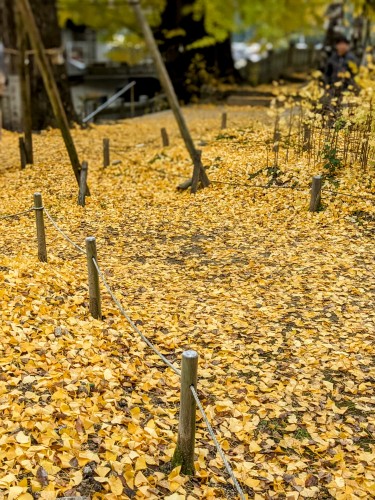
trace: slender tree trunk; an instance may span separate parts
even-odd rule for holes
[[[55,77],[66,112],[70,122],[77,121],[77,117],[72,102],[66,67],[63,57],[61,39],[61,32],[58,22],[56,0],[30,0],[31,7],[33,11],[38,27],[40,31],[45,49],[48,51]],[[34,56],[30,54],[30,72],[32,103],[33,130],[41,130],[50,126],[55,127],[56,123],[50,103],[44,88],[43,82],[37,67],[36,61]],[[2,7],[0,11],[0,34],[5,46],[9,48],[17,48],[14,11],[15,0],[0,0]]]
[[[223,42],[197,49],[190,49],[191,45],[207,35],[204,24],[204,19],[196,20],[191,14],[184,15],[183,9],[193,4],[195,0],[168,0],[162,16],[162,23],[154,32],[179,98],[188,102],[194,94],[199,96],[202,87],[216,79],[231,81],[237,80],[239,77],[235,69],[231,51],[231,41],[229,37]],[[170,37],[168,34],[176,30],[177,36]]]

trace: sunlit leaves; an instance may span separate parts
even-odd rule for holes
[[[84,209],[77,206],[77,188],[59,132],[52,130],[34,136],[36,165],[19,170],[18,135],[5,132],[0,148],[0,199],[3,213],[17,212],[31,205],[33,192],[42,191],[44,203],[61,227],[80,245],[89,234],[97,237],[99,262],[115,292],[139,327],[177,365],[184,349],[193,348],[199,352],[199,391],[212,424],[238,478],[249,496],[297,498],[372,498],[374,494],[374,342],[373,202],[359,199],[345,199],[324,193],[325,210],[313,215],[307,211],[311,177],[319,166],[292,152],[288,165],[281,153],[279,179],[297,182],[302,191],[279,189],[246,189],[246,185],[264,185],[268,180],[266,142],[273,138],[273,116],[258,108],[228,109],[229,130],[220,131],[220,110],[209,106],[185,111],[195,141],[203,150],[203,161],[213,181],[222,181],[193,196],[175,191],[181,177],[191,175],[191,163],[171,117],[167,113],[73,132],[80,158],[89,161],[90,196]],[[0,491],[14,498],[29,500],[32,494],[47,498],[90,494],[93,499],[108,498],[194,498],[225,499],[229,490],[222,462],[198,413],[195,480],[190,480],[168,465],[174,452],[178,420],[179,380],[136,336],[103,289],[103,323],[89,317],[86,261],[46,222],[49,263],[38,263],[33,213],[29,217],[1,222],[0,286]],[[358,195],[371,188],[371,172],[364,173],[354,165],[340,172],[341,189]],[[103,137],[110,137],[112,164],[103,171],[101,158]],[[159,127],[167,127],[172,145],[162,151]],[[281,117],[282,128],[289,124]]]

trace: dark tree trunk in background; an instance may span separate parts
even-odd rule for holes
[[[189,49],[189,45],[208,35],[204,26],[204,18],[198,21],[193,19],[192,15],[183,15],[183,9],[192,4],[194,0],[168,0],[162,19],[161,25],[153,31],[158,42],[172,80],[179,98],[185,101],[189,101],[193,95],[199,96],[202,87],[214,79],[220,79],[227,82],[234,81],[239,78],[234,66],[231,50],[231,41],[229,37],[223,42],[197,49]],[[167,33],[175,30],[183,30],[185,34],[169,37]]]
[[[13,9],[14,0],[0,0],[0,39],[6,48],[15,49],[17,44],[17,36],[16,32],[15,19]],[[11,59],[11,64],[10,64],[12,72],[16,71],[17,66],[17,62],[13,56]]]
[[[61,30],[58,23],[56,0],[31,0],[31,6],[39,29],[41,33],[43,44],[46,49],[61,49],[62,45],[61,36]],[[35,59],[33,59],[31,78],[32,111],[33,115],[33,125],[35,129],[40,130],[50,126],[56,126],[55,119],[53,115],[52,107],[47,96],[42,79],[38,70]],[[61,52],[58,52],[50,56],[54,75],[69,122],[78,121],[73,107],[69,83],[67,74],[66,65]]]
[[[58,22],[56,0],[30,0],[30,4],[34,14],[44,45],[46,49],[61,49],[61,31]],[[55,127],[56,123],[49,100],[44,88],[43,82],[37,67],[35,58],[32,54],[30,58],[31,88],[32,104],[33,126],[33,130],[41,130],[50,126]],[[66,113],[70,122],[77,121],[77,117],[73,107],[65,62],[63,60],[59,52],[51,52],[50,59],[55,77]],[[14,6],[15,0],[0,0],[3,4],[4,15],[1,17],[0,26],[0,35],[6,47],[11,48],[16,48],[16,34],[14,16]]]

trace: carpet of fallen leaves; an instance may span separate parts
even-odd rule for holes
[[[323,194],[324,209],[315,215],[308,212],[310,179],[317,169],[292,153],[281,179],[301,189],[248,189],[245,185],[265,184],[266,174],[248,181],[249,175],[266,167],[265,140],[272,136],[272,125],[260,110],[229,110],[229,129],[220,132],[220,108],[186,110],[195,141],[199,144],[210,179],[219,181],[195,196],[175,190],[180,176],[189,177],[191,165],[170,113],[73,131],[80,158],[88,160],[91,195],[85,208],[77,207],[77,188],[58,130],[34,135],[35,165],[19,170],[18,135],[5,132],[0,147],[1,216],[31,207],[33,193],[40,190],[45,205],[62,229],[83,247],[86,236],[97,236],[98,260],[116,294],[139,327],[169,359],[179,365],[182,351],[189,348],[199,351],[199,393],[221,443],[248,498],[292,500],[302,498],[366,499],[375,497],[375,451],[374,382],[375,286],[374,265],[375,201]],[[0,498],[27,500],[81,495],[96,498],[224,499],[237,497],[204,424],[198,414],[195,478],[189,479],[170,467],[178,427],[179,378],[137,338],[103,288],[103,322],[89,318],[86,261],[46,220],[48,263],[37,262],[34,213],[25,216],[0,222],[0,316]],[[375,171],[364,174],[351,167],[341,172],[339,190],[358,195],[375,191],[369,180]],[[102,138],[111,138],[111,166],[102,169]],[[159,129],[164,125],[170,133],[171,146],[162,149]]]

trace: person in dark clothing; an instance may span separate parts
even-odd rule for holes
[[[325,70],[324,79],[326,85],[333,86],[340,89],[340,93],[346,90],[351,86],[355,87],[354,77],[358,71],[358,62],[355,56],[350,50],[350,42],[345,36],[341,36],[336,39],[335,51],[329,59]]]

